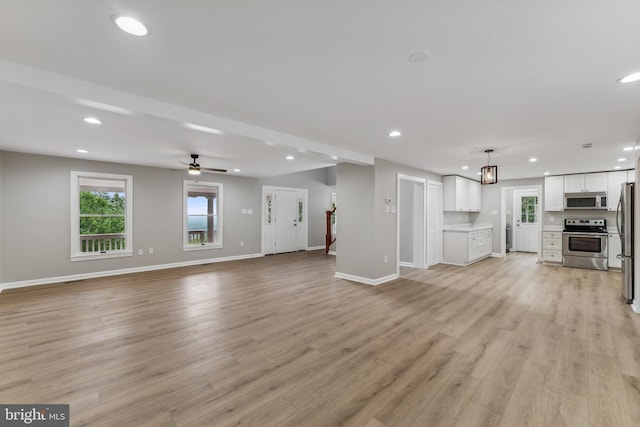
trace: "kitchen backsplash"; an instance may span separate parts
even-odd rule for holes
[[[610,229],[615,229],[616,225],[616,211],[590,210],[581,210],[579,211],[547,212],[543,212],[544,217],[543,222],[544,225],[552,225],[563,226],[565,218],[573,219],[575,218],[598,219],[604,218],[607,222],[607,227]]]
[[[459,224],[470,223],[475,223],[476,220],[479,214],[478,212],[455,212],[445,211],[443,214],[443,225]]]

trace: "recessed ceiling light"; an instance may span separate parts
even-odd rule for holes
[[[469,168],[467,167],[469,166],[466,165],[462,166],[463,171],[464,170],[467,170]]]
[[[475,174],[480,175],[481,175],[481,172],[478,172]]]
[[[334,155],[333,155],[329,157],[333,160],[337,160],[336,161],[340,158],[338,156]]]
[[[77,153],[86,154],[88,153],[88,151],[84,149],[77,149],[76,151]]]
[[[398,137],[402,135],[402,133],[398,130],[392,130],[389,134],[390,137]]]
[[[241,172],[241,170],[237,168],[232,171],[236,172]]]
[[[223,133],[223,132],[217,129],[212,128],[200,125],[189,123],[185,123],[184,125],[186,128],[202,132],[214,134],[218,135]]]
[[[640,72],[636,72],[628,75],[618,80],[619,83],[627,83],[634,82],[640,80]]]
[[[530,157],[529,162],[537,162],[538,159],[536,158],[531,158]]]
[[[114,19],[115,24],[122,30],[132,35],[139,36],[144,36],[148,34],[148,31],[145,25],[144,25],[139,21],[134,18],[125,16],[119,16]]]
[[[286,156],[286,160],[294,160],[295,158],[295,157],[291,155],[287,155],[289,156]]]
[[[634,147],[632,146],[627,146],[629,147],[625,147],[624,146],[623,151],[633,151],[634,149]]]
[[[543,175],[550,175],[550,172],[544,172]]]
[[[622,162],[626,161],[626,158],[618,158],[617,160],[618,162]]]
[[[102,124],[102,121],[94,117],[86,117],[85,116],[84,121],[91,124],[99,125],[97,124]]]
[[[422,62],[428,58],[431,54],[427,51],[416,51],[418,52],[414,52],[408,57],[408,61],[412,63],[418,63]]]
[[[621,166],[614,166],[614,169],[621,169]]]

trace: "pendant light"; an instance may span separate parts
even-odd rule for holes
[[[481,184],[493,184],[497,183],[498,179],[497,174],[497,165],[490,165],[490,154],[495,150],[491,149],[488,149],[484,151],[488,156],[488,165],[481,167]]]

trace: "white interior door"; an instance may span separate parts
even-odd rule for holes
[[[274,217],[275,229],[275,253],[291,252],[297,250],[297,218],[297,199],[295,191],[277,190],[274,197],[275,213]]]
[[[513,250],[524,252],[537,252],[539,235],[539,196],[537,190],[514,190],[513,197],[513,225],[514,230],[513,243]]]
[[[427,188],[427,266],[429,266],[441,263],[442,254],[443,224],[442,183],[429,181]]]

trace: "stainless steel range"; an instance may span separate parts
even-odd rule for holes
[[[563,266],[603,270],[608,270],[608,252],[607,247],[608,237],[605,219],[565,219],[565,227],[563,231]]]

